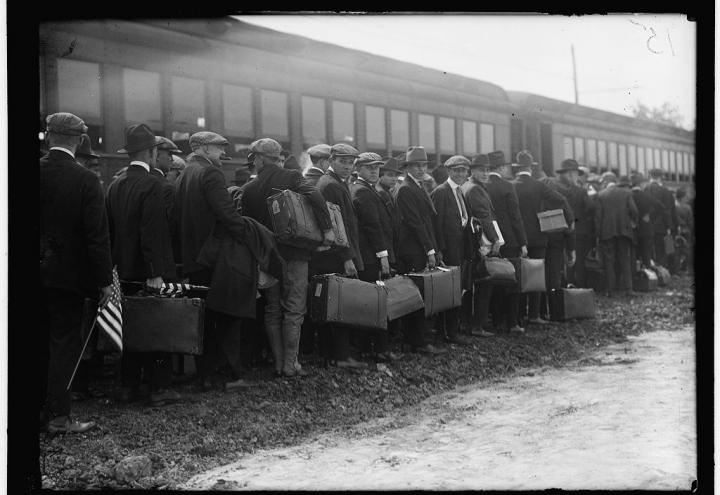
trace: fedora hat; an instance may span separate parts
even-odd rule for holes
[[[289,169],[302,171],[302,169],[294,155],[290,155],[285,161],[283,165],[284,170],[285,169]]]
[[[505,159],[503,151],[498,150],[490,152],[487,156],[489,164],[489,168],[496,168],[505,165],[509,164]]]
[[[470,166],[472,168],[478,168],[476,167],[485,168],[489,168],[489,162],[487,154],[476,154],[472,159]]]
[[[511,165],[513,168],[520,167],[530,167],[533,165],[534,161],[532,154],[527,150],[523,150],[518,152],[516,156],[516,162]]]
[[[401,166],[405,166],[411,163],[428,163],[427,154],[423,146],[412,146],[406,151],[405,155],[400,163]]]
[[[133,124],[126,127],[125,131],[126,141],[125,147],[117,151],[119,153],[125,153],[129,154],[152,148],[162,143],[162,140],[156,136],[150,128],[145,124]]]
[[[389,171],[397,173],[401,173],[401,170],[399,168],[399,164],[397,159],[393,157],[389,157],[383,159],[384,164],[380,168],[380,173]]]
[[[91,147],[91,142],[89,136],[86,134],[82,134],[80,143],[76,151],[76,155],[80,156],[84,156],[90,158],[99,158],[99,155],[95,154]]]
[[[618,178],[616,185],[619,186],[626,186],[630,187],[631,186],[631,182],[628,176],[627,175],[623,175]]]
[[[570,171],[578,171],[580,175],[584,175],[584,171],[580,167],[577,161],[573,159],[566,159],[561,162],[561,167],[555,170],[556,173],[562,173]]]

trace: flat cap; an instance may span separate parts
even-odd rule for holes
[[[201,146],[206,145],[226,145],[230,143],[222,136],[216,133],[209,131],[200,131],[190,136],[189,141],[189,145],[191,149]]]
[[[282,146],[278,142],[273,139],[269,138],[262,138],[251,143],[248,149],[249,153],[259,153],[271,157],[280,158],[282,150]]]
[[[167,138],[162,136],[155,136],[160,139],[161,143],[158,145],[158,149],[161,149],[169,151],[171,153],[181,154],[182,152],[175,144],[174,142]]]
[[[372,152],[365,152],[359,154],[355,162],[355,167],[360,167],[366,165],[377,165],[379,166],[384,165],[382,158],[379,154]]]
[[[309,148],[308,148],[307,152],[310,157],[315,158],[325,158],[329,157],[331,153],[331,149],[330,145],[324,144],[318,144]]]
[[[334,144],[331,148],[331,156],[349,156],[358,157],[359,151],[351,145],[343,143]]]
[[[591,183],[599,183],[600,181],[601,180],[599,175],[591,172],[587,177],[586,182]]]
[[[642,173],[638,172],[633,172],[630,177],[632,186],[637,186],[643,183],[644,181],[644,176]]]
[[[285,161],[283,165],[284,170],[285,169],[289,169],[302,171],[302,169],[294,155],[290,155]]]
[[[616,182],[617,178],[616,174],[610,171],[605,171],[607,172],[603,172],[600,176],[601,181],[611,181]]]
[[[447,168],[463,167],[469,169],[471,163],[469,159],[461,155],[456,155],[451,157],[445,161],[444,166]]]
[[[87,133],[88,129],[83,120],[71,113],[63,112],[48,115],[46,119],[46,131],[53,133],[67,135],[79,136]]]
[[[91,140],[87,134],[82,134],[80,143],[76,151],[76,155],[83,156],[91,158],[99,158],[99,155],[93,153],[91,146]]]

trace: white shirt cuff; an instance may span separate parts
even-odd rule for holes
[[[379,258],[388,257],[388,251],[386,250],[382,250],[384,251],[378,252],[376,253],[376,257]]]
[[[427,252],[427,256],[436,254],[435,250],[433,249],[431,249],[431,250]]]

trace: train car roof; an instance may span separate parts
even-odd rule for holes
[[[636,128],[640,127],[689,139],[694,139],[694,132],[668,124],[640,119],[596,108],[576,104],[569,102],[531,93],[516,91],[507,91],[508,99],[519,107],[538,112],[550,112],[560,114],[567,114],[610,122]]]

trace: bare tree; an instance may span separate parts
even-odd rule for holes
[[[684,118],[680,113],[678,107],[667,102],[663,103],[661,107],[650,107],[646,105],[638,100],[635,107],[631,109],[636,118],[660,122],[678,127],[682,127]]]

